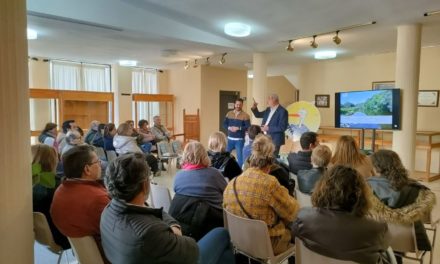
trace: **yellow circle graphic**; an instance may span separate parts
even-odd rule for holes
[[[298,141],[303,133],[308,131],[317,132],[319,128],[321,119],[320,113],[314,104],[306,101],[300,101],[291,104],[286,108],[289,114],[289,126],[286,132],[290,138],[294,141]]]

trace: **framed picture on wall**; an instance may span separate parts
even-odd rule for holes
[[[377,82],[372,82],[372,90],[389,89],[396,88],[395,85],[395,81],[379,81]]]
[[[316,96],[315,94],[315,106],[318,107],[329,108],[330,106],[330,95],[317,94]]]
[[[418,106],[421,107],[438,107],[439,97],[439,90],[419,90],[418,95]]]

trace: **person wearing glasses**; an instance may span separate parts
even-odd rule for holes
[[[101,161],[95,152],[94,147],[87,145],[80,145],[68,150],[62,157],[62,161],[64,165],[64,170],[65,178],[55,192],[50,211],[53,222],[63,235],[76,238],[77,237],[92,236],[96,239],[97,244],[101,251],[101,255],[105,258],[101,248],[100,237],[100,223],[101,213],[110,201],[110,199],[101,179]]]

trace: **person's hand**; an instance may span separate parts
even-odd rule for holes
[[[175,225],[171,226],[171,228],[174,234],[180,236],[182,236],[182,233],[180,227],[176,226],[178,225]]]
[[[265,125],[261,127],[262,131],[264,132],[268,132],[269,130],[269,126],[267,125]]]

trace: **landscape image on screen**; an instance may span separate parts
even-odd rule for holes
[[[340,127],[374,129],[392,129],[393,121],[393,105],[392,90],[374,90],[370,91],[364,91],[356,92],[340,93]]]

